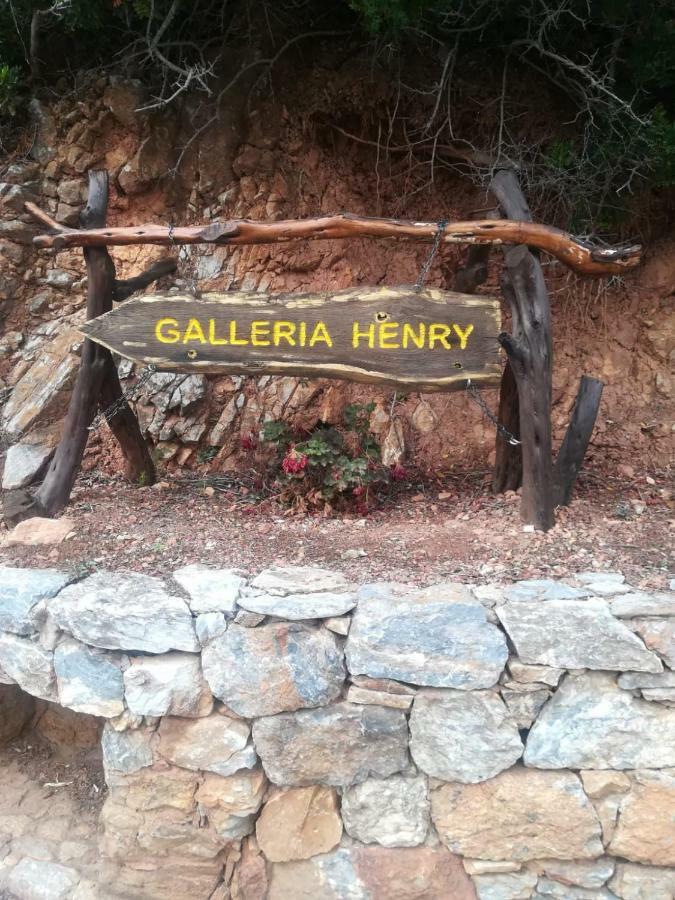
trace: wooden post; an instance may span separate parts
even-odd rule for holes
[[[552,361],[550,307],[541,265],[537,257],[525,246],[505,248],[504,253],[507,270],[508,286],[505,292],[512,309],[512,334],[500,334],[500,343],[506,351],[517,389],[522,457],[522,487],[521,518],[539,530],[548,531],[554,523],[554,507],[551,419]],[[515,173],[511,170],[501,170],[495,176],[490,186],[505,214],[519,218],[530,215]],[[504,397],[504,418],[513,413],[513,401]],[[511,479],[515,478],[512,458],[506,473]]]
[[[12,523],[33,515],[53,516],[59,513],[68,502],[88,440],[89,428],[100,405],[104,409],[122,396],[116,368],[110,350],[86,338],[82,347],[81,362],[64,424],[63,436],[42,483],[33,496],[26,491],[14,491],[3,497],[3,512],[5,520]],[[84,247],[84,254],[87,270],[87,319],[95,318],[112,309],[113,298],[128,296],[131,290],[149,283],[176,267],[173,261],[156,264],[149,272],[128,281],[116,282],[114,264],[106,247]],[[127,464],[127,476],[133,481],[151,485],[155,476],[154,465],[136,418],[128,405],[124,402],[110,418],[109,424],[123,451]],[[89,174],[89,191],[87,204],[79,219],[83,228],[103,227],[106,221],[108,198],[108,172],[92,170]]]

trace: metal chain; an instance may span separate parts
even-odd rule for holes
[[[130,399],[138,399],[133,396],[150,380],[157,370],[154,365],[149,365],[136,382],[124,391],[114,402],[104,409],[99,412],[87,430],[92,431],[98,430],[102,426],[103,422],[108,422],[122,409],[127,405]]]
[[[468,396],[479,406],[485,416],[496,428],[498,434],[512,446],[519,446],[522,442],[500,423],[484,401],[477,387],[472,383],[471,379],[467,379],[466,388]],[[422,266],[417,280],[415,284],[415,290],[421,291],[433,261],[440,246],[445,228],[449,220],[441,219],[437,224],[437,231],[429,254]]]
[[[111,404],[97,414],[88,429],[90,431],[98,430],[104,422],[108,422],[122,409],[127,405],[129,400],[136,400],[141,389],[152,377],[158,371],[156,366],[151,364],[147,366],[136,382],[128,388]],[[179,262],[185,249],[184,258],[187,262],[188,273],[187,271],[188,288],[194,297],[201,296],[197,285],[196,268],[195,263],[186,247],[179,247],[178,252]],[[168,228],[168,239],[173,250],[177,247],[174,235],[175,225],[171,222]],[[182,385],[190,375],[189,373],[172,386],[172,393]]]
[[[467,394],[481,409],[486,418],[495,426],[499,436],[513,446],[517,446],[521,445],[521,441],[514,436],[508,429],[499,422],[497,418],[488,407],[478,389],[468,378],[466,386]]]
[[[437,231],[435,235],[431,249],[427,258],[421,268],[416,282],[414,286],[416,291],[421,291],[433,261],[440,246],[444,232],[449,220],[443,219],[438,221],[437,226]]]
[[[179,262],[182,262],[181,268],[188,282],[188,290],[195,298],[199,298],[201,294],[198,287],[198,281],[196,271],[196,261],[191,253],[188,245],[182,245],[177,252]],[[175,226],[170,222],[168,238],[171,246],[174,250],[177,246],[174,237]]]

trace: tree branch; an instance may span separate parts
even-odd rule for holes
[[[148,286],[160,278],[176,271],[178,263],[177,258],[169,258],[159,261],[150,266],[146,271],[129,279],[116,279],[114,283],[113,292],[113,300],[116,302],[122,302],[138,291]]]
[[[394,219],[373,218],[344,214],[301,220],[258,222],[240,219],[213,223],[207,226],[170,227],[154,224],[81,230],[65,228],[40,211],[32,203],[26,203],[26,210],[57,233],[37,236],[33,242],[39,248],[123,246],[135,244],[152,244],[163,245],[208,243],[218,245],[235,245],[277,243],[299,240],[339,239],[357,237],[433,240],[438,232],[438,224],[434,222],[416,222]],[[607,248],[599,248],[558,229],[530,222],[489,220],[448,223],[443,233],[442,243],[529,245],[547,252],[578,273],[588,275],[603,275],[623,272],[640,264],[640,246]]]

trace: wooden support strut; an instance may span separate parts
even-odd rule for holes
[[[24,490],[8,492],[3,499],[3,517],[10,524],[33,515],[54,516],[67,505],[89,436],[89,428],[99,406],[104,410],[113,403],[122,399],[122,391],[114,361],[108,349],[87,339],[83,343],[80,366],[64,424],[63,435],[42,483],[33,496]],[[121,300],[176,268],[176,260],[165,260],[155,264],[147,272],[128,280],[116,280],[114,264],[105,246],[85,246],[84,252],[87,270],[87,319],[96,318],[112,309],[113,299]],[[128,480],[152,484],[155,476],[154,464],[135,415],[127,404],[120,402],[108,422],[124,453]],[[87,204],[79,219],[85,228],[105,225],[108,200],[108,172],[92,170],[89,174],[89,192]]]
[[[578,475],[595,425],[603,388],[603,384],[600,380],[584,375],[581,380],[570,423],[556,460],[554,468],[554,479],[555,501],[557,505],[569,505],[573,489]]]
[[[437,222],[417,222],[342,214],[310,219],[261,222],[246,220],[231,220],[203,226],[170,227],[154,224],[138,226],[83,229],[70,229],[60,224],[32,203],[25,203],[26,210],[55,233],[36,236],[33,243],[39,248],[97,247],[139,244],[155,244],[167,246],[178,244],[244,245],[286,242],[300,239],[381,238],[432,240],[438,234]],[[556,228],[530,222],[502,219],[447,223],[441,241],[447,243],[528,245],[549,253],[569,268],[583,275],[609,275],[623,272],[638,266],[642,249],[638,246],[607,248],[596,247]]]

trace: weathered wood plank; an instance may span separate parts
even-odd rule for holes
[[[164,369],[239,374],[279,374],[334,378],[386,384],[427,391],[444,391],[464,388],[468,378],[480,385],[498,385],[501,373],[498,339],[501,317],[499,300],[432,289],[378,287],[350,289],[332,292],[268,296],[250,292],[220,294],[208,292],[199,298],[160,294],[141,296],[87,323],[80,329],[87,337],[129,358]]]

